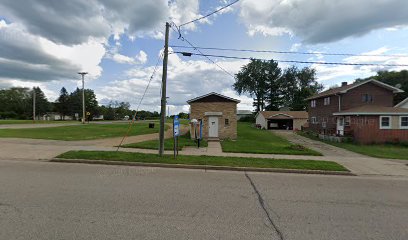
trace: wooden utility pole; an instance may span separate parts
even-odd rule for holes
[[[36,116],[36,91],[34,86],[33,88],[33,120],[35,123],[36,118],[35,120]]]
[[[78,74],[82,76],[82,113],[83,111],[82,116],[82,124],[85,124],[85,101],[84,84],[84,76],[89,73],[85,72],[79,72]]]
[[[159,136],[160,145],[159,143],[159,155],[162,156],[164,155],[164,133],[165,129],[166,111],[166,86],[167,74],[168,54],[168,50],[169,32],[170,24],[166,21],[165,40],[163,62],[162,85],[161,108],[160,129]]]

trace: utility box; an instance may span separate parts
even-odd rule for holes
[[[155,124],[153,123],[149,123],[149,128],[154,128]]]

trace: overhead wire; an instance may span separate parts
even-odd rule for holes
[[[163,53],[161,53],[158,57],[157,61],[153,70],[152,74],[149,79],[148,84],[147,84],[145,89],[136,109],[135,113],[132,118],[132,120],[128,127],[126,134],[123,137],[121,141],[118,146],[116,151],[118,151],[126,137],[127,137],[130,131],[133,126],[138,112],[143,100],[152,81],[157,71],[160,60],[162,59]]]
[[[273,60],[277,62],[290,63],[312,64],[327,65],[338,65],[359,66],[376,66],[395,67],[408,67],[408,64],[387,64],[365,63],[353,63],[331,62],[307,61],[289,60],[285,60],[273,59]],[[215,57],[229,59],[251,60],[251,59],[268,61],[272,59],[266,59],[249,57],[244,57],[230,56],[224,55],[204,54],[200,54],[188,52],[184,52],[174,51],[170,53],[181,54],[185,56],[190,56],[192,55],[208,57]]]
[[[366,54],[344,53],[335,53],[315,52],[311,52],[289,51],[266,50],[242,49],[231,48],[209,47],[203,47],[195,46],[194,49],[211,50],[227,51],[242,52],[263,53],[289,54],[300,55],[317,55],[338,56],[352,56],[373,57],[408,57],[408,55],[400,54]],[[194,47],[188,46],[175,45],[171,45],[168,47],[177,48],[190,49]]]
[[[175,31],[178,35],[179,36],[178,39],[187,43],[195,50],[204,56],[206,55],[201,50],[196,48],[191,42],[184,37],[181,33],[180,27],[178,27],[173,21],[172,23],[171,21],[170,26],[174,32]],[[223,71],[230,76],[235,79],[235,76],[217,63],[213,60],[207,56],[206,58],[211,62],[214,64]]]
[[[201,20],[210,16],[218,12],[220,12],[220,11],[233,5],[240,1],[241,0],[235,0],[235,1],[228,4],[210,13],[203,16],[190,21],[184,23],[179,25],[179,28],[181,28],[181,27],[195,22]]]

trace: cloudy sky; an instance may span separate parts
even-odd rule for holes
[[[51,101],[55,100],[62,86],[72,91],[81,84],[77,71],[87,71],[86,87],[94,89],[100,103],[105,105],[110,101],[128,101],[135,108],[153,71],[164,44],[164,26],[166,21],[172,21],[179,25],[206,14],[233,0],[72,0],[68,1],[46,0],[0,0],[0,89],[14,86],[41,87]],[[181,30],[184,37],[197,46],[284,51],[296,51],[320,53],[349,53],[394,56],[330,56],[319,54],[309,55],[223,52],[203,50],[205,53],[284,60],[316,61],[356,63],[408,64],[408,58],[397,54],[408,54],[408,0],[345,0],[339,1],[323,0],[242,0],[236,4],[204,20],[184,26]],[[237,96],[231,87],[235,79],[201,56],[185,57],[173,54],[169,56],[168,81],[168,93],[171,113],[188,110],[186,100],[213,91],[241,99],[240,109],[251,109],[251,99],[246,96]],[[311,65],[318,71],[318,81],[329,87],[343,81],[352,82],[355,78],[372,76],[378,70],[401,70],[401,67]],[[161,64],[159,70],[155,76],[141,108],[159,111],[160,98]],[[213,58],[215,62],[234,75],[248,61]],[[170,45],[188,45],[171,32]],[[298,63],[298,67],[311,66]],[[284,68],[287,64],[279,64]]]

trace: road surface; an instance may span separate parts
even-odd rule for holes
[[[360,239],[408,239],[408,182],[407,178],[375,177],[362,177],[232,172],[171,169],[56,163],[34,160],[0,160],[0,239],[181,239],[324,239]]]

